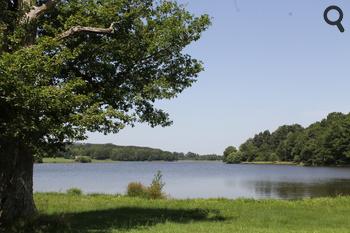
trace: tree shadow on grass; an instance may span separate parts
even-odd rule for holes
[[[27,233],[38,232],[48,232],[53,233],[57,232],[62,233],[68,232],[75,233],[85,233],[89,232],[104,233],[109,233],[115,230],[122,231],[126,231],[137,228],[150,227],[160,223],[173,222],[184,224],[194,222],[223,221],[227,220],[217,210],[195,209],[179,209],[157,208],[148,208],[125,207],[121,208],[110,209],[73,213],[57,216],[41,216],[33,222],[28,223],[21,227],[16,229],[16,232],[23,232]]]
[[[153,226],[160,223],[169,222],[186,223],[196,221],[214,221],[225,220],[217,211],[212,211],[201,209],[166,209],[158,208],[160,209],[136,208],[120,208],[118,209],[112,209],[99,211],[85,212],[66,216],[69,221],[74,232],[86,232],[90,230],[93,230],[97,232],[109,232],[110,229],[126,230],[141,227]]]

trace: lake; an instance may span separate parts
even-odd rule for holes
[[[82,189],[86,193],[106,193],[111,194],[124,193],[129,182],[138,181],[148,185],[157,171],[161,170],[166,184],[165,192],[174,198],[215,198],[219,197],[232,198],[240,198],[238,197],[261,199],[267,198],[286,199],[294,199],[312,197],[321,197],[341,195],[350,195],[350,168],[303,167],[279,165],[228,165],[221,162],[116,162],[118,163],[72,164],[34,164],[34,192],[63,192],[70,188],[75,187]]]

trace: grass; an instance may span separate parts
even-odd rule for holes
[[[77,162],[73,159],[57,158],[43,158],[43,163],[79,163]],[[108,163],[117,162],[109,159],[104,160],[100,160],[92,159],[92,163]]]
[[[31,223],[17,228],[17,232],[42,232],[107,233],[120,232],[143,233],[247,233],[350,233],[350,197],[325,198],[300,200],[296,201],[264,200],[259,201],[240,199],[236,200],[218,199],[171,200],[150,200],[108,195],[82,195],[82,196],[53,193],[41,194],[35,194],[35,200],[40,213],[39,217]]]

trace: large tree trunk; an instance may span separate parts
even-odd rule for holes
[[[33,154],[29,147],[21,140],[6,137],[0,133],[0,227],[5,224],[23,218],[27,219],[35,214],[36,210],[33,198]],[[26,7],[30,10],[35,6],[36,0],[14,0],[14,5],[17,6],[18,10],[27,10]],[[35,38],[35,29],[30,37]]]
[[[0,226],[22,218],[27,218],[33,216],[36,212],[36,210],[33,198],[33,155],[32,153],[25,144],[11,140],[0,140],[0,213]]]

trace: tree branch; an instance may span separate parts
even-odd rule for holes
[[[30,22],[37,19],[38,18],[42,15],[46,13],[47,11],[51,9],[61,1],[59,0],[49,0],[44,4],[43,4],[40,6],[36,6],[32,7],[30,11],[26,13],[22,21],[22,23],[26,22]]]
[[[114,24],[113,22],[109,28],[85,27],[81,26],[75,26],[64,32],[58,36],[58,40],[62,40],[66,38],[70,37],[76,34],[83,33],[103,34],[110,34],[114,33]]]

